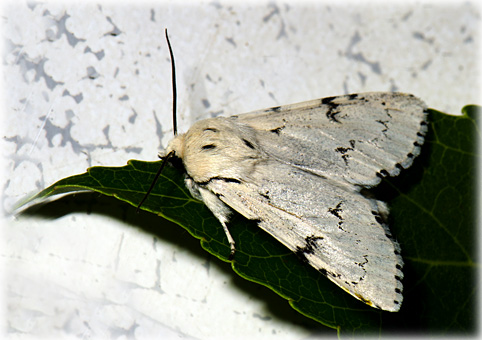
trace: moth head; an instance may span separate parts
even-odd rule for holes
[[[173,156],[183,159],[184,152],[185,138],[186,134],[180,134],[178,135],[177,135],[168,143],[167,148],[159,153],[159,158],[164,159],[169,153],[174,152]]]

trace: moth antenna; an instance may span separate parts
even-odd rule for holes
[[[167,28],[165,30],[165,34],[167,42],[171,60],[172,79],[173,101],[173,132],[175,137],[177,134],[177,118],[176,114],[177,108],[177,92],[176,79],[175,66],[175,62],[173,53],[169,39],[168,35]]]
[[[172,79],[173,99],[173,132],[175,137],[177,134],[177,119],[176,115],[177,107],[177,89],[176,85],[175,64],[174,57],[171,45],[169,40],[167,28],[165,30],[165,35],[167,42],[171,60]],[[170,157],[172,157],[175,151],[172,151],[168,154],[162,158],[162,162],[160,167],[153,180],[150,187],[137,207],[136,212],[138,213],[143,203],[144,203],[156,184],[158,179],[162,172],[162,171]]]

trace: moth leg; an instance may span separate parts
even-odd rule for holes
[[[209,190],[200,186],[189,177],[185,179],[186,185],[193,197],[200,200],[204,202],[221,224],[228,240],[231,250],[228,260],[233,260],[236,249],[235,248],[235,242],[233,238],[230,233],[226,223],[228,222],[231,211],[229,207],[222,201],[220,200],[218,196]]]
[[[226,222],[222,221],[221,224],[222,222],[223,229],[225,233],[229,243],[230,244],[231,252],[228,258],[229,261],[233,260],[236,249],[235,248],[235,242],[232,236],[229,231],[228,226],[227,228]]]

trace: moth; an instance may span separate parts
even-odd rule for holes
[[[387,225],[388,208],[385,203],[365,194],[364,190],[376,186],[384,176],[397,176],[402,169],[408,168],[421,150],[427,128],[427,112],[425,103],[412,95],[400,93],[374,92],[324,98],[295,104],[276,107],[228,117],[215,117],[196,122],[186,133],[177,135],[159,155],[164,160],[173,157],[181,160],[186,172],[185,183],[193,197],[204,202],[221,224],[231,247],[231,258],[235,253],[235,241],[229,231],[228,224],[231,213],[235,211],[250,220],[255,220],[260,227],[352,296],[373,307],[388,311],[399,311],[402,301],[402,259],[399,245],[394,239]]]
[[[259,226],[351,295],[371,306],[389,311],[399,311],[402,301],[402,259],[399,246],[392,236],[385,221],[389,213],[385,203],[362,194],[362,189],[376,186],[383,177],[398,175],[401,170],[409,167],[420,152],[427,126],[425,104],[414,96],[400,93],[375,92],[331,97],[232,116],[206,119],[195,123],[186,133],[176,136],[160,154],[163,159],[169,154],[182,160],[186,173],[185,183],[193,197],[203,201],[221,223],[234,255],[235,242],[228,229],[229,216],[233,210],[251,220],[257,220]]]

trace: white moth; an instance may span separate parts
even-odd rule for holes
[[[427,127],[425,104],[413,95],[375,92],[326,98],[267,109],[229,117],[216,117],[197,122],[185,134],[177,135],[160,155],[162,159],[168,155],[180,158],[187,173],[185,183],[194,198],[201,199],[222,224],[234,255],[235,243],[227,226],[232,209],[250,220],[257,220],[259,226],[351,295],[371,306],[389,311],[399,311],[402,301],[402,259],[399,245],[393,238],[385,222],[388,212],[385,203],[363,194],[361,190],[378,185],[382,177],[398,175],[401,169],[409,167],[419,153]]]

